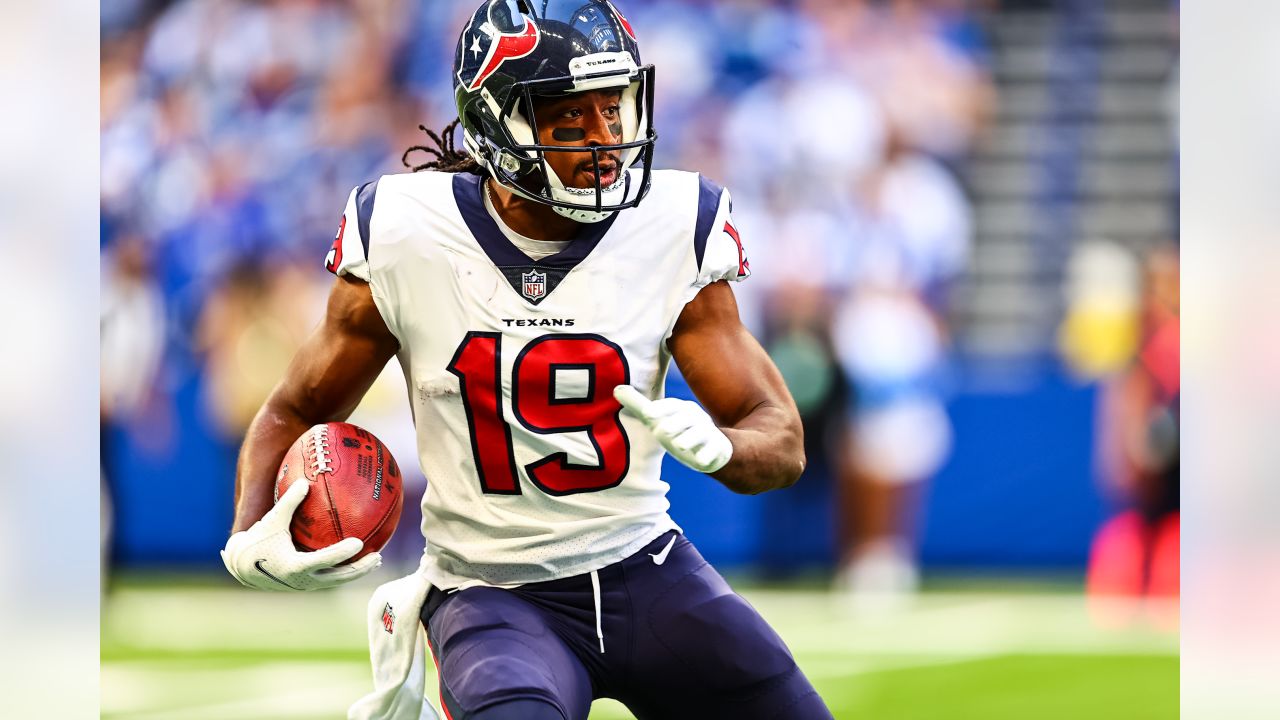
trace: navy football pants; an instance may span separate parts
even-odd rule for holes
[[[480,711],[514,701],[540,701],[555,707],[566,720],[586,720],[592,699],[605,696],[621,701],[641,720],[711,719],[715,718],[801,720],[833,717],[795,662],[782,640],[747,602],[737,595],[686,539],[672,531],[631,557],[598,571],[604,653],[596,631],[596,610],[590,574],[507,589],[478,587],[450,594],[432,589],[422,614],[440,674],[442,699],[451,720],[468,720]],[[675,536],[674,544],[661,566],[654,559]]]

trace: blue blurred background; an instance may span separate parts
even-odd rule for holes
[[[763,0],[619,0],[657,72],[657,166],[698,170],[730,188],[755,275],[737,288],[744,319],[781,367],[805,418],[810,466],[800,484],[785,492],[742,498],[670,462],[672,514],[712,562],[774,578],[816,572],[847,585],[907,587],[934,569],[1085,571],[1103,522],[1131,510],[1152,518],[1149,487],[1176,480],[1177,352],[1177,7],[1167,1]],[[319,315],[331,278],[321,267],[350,188],[384,173],[402,172],[401,153],[454,119],[450,75],[457,34],[474,2],[391,0],[105,0],[102,5],[101,166],[103,469],[113,560],[119,567],[215,567],[231,521],[235,456],[244,428]],[[352,419],[382,437],[407,467],[416,455],[402,380],[393,368]],[[409,566],[422,548],[408,511],[389,557]],[[689,393],[675,372],[668,392]],[[1173,450],[1164,426],[1174,417]]]

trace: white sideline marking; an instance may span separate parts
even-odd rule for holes
[[[859,612],[839,595],[823,592],[754,590],[743,593],[796,652],[890,655],[1005,653],[1009,652],[1071,654],[1178,653],[1178,633],[1155,631],[1139,623],[1126,630],[1109,630],[1095,626],[1083,595],[1066,593],[928,593],[909,600],[909,604],[896,612],[876,613]],[[366,647],[365,610],[369,589],[359,587],[314,594],[251,593],[237,588],[180,591],[132,589],[109,596],[104,606],[103,639],[125,647],[198,653],[209,650],[349,650]],[[256,622],[220,622],[230,605],[237,608],[236,617],[256,617]],[[191,623],[191,617],[209,618],[211,622]],[[1134,606],[1124,601],[1116,601],[1114,607]]]
[[[131,720],[203,720],[293,718],[334,717],[356,699],[373,688],[366,669],[355,663],[268,662],[232,668],[211,668],[197,664],[146,661],[113,663],[102,666],[101,708],[104,716],[127,718]],[[234,701],[225,699],[227,695],[235,695]]]
[[[165,661],[111,663],[102,668],[102,712],[104,717],[139,720],[267,720],[298,718],[335,717],[372,687],[363,667],[355,663],[274,662],[229,669],[210,669],[197,666],[180,669]],[[962,663],[986,656],[925,656],[910,658],[852,660],[839,662],[822,661],[806,663],[805,674],[814,679],[874,674],[887,671]],[[191,697],[210,686],[241,695],[237,699],[191,702]],[[613,701],[599,700],[601,715],[625,713],[625,707]],[[434,697],[434,688],[428,688],[428,697]]]

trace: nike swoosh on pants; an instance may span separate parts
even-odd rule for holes
[[[673,535],[671,539],[665,547],[658,553],[651,554],[651,556],[655,565],[663,565],[670,551],[673,546],[677,536]]]

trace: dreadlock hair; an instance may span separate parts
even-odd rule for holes
[[[402,164],[413,172],[430,169],[442,172],[484,174],[483,170],[467,152],[456,150],[454,142],[454,132],[461,119],[455,119],[438,134],[422,125],[417,126],[434,142],[435,146],[425,145],[413,145],[402,154]],[[436,158],[436,160],[420,164],[414,164],[409,161],[409,156],[416,151],[428,153]]]

